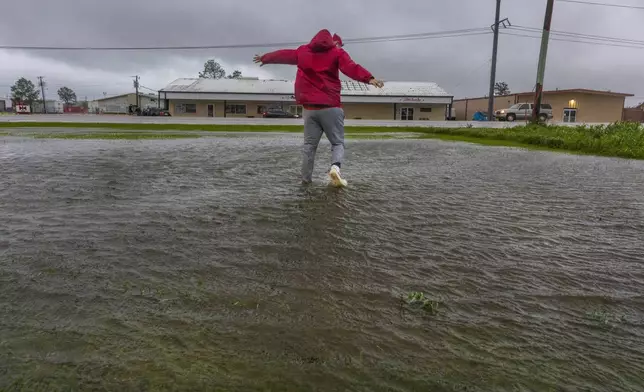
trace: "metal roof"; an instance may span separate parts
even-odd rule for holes
[[[587,94],[600,95],[622,97],[633,97],[635,94],[614,92],[603,90],[598,90],[579,88],[575,88],[573,89],[566,89],[544,90],[542,94],[549,94],[547,95],[556,94],[563,94],[574,93]],[[514,93],[506,95],[500,96],[495,96],[495,99],[510,97],[522,96],[527,95],[534,96],[535,92],[528,92]],[[463,98],[455,99],[454,102],[475,100],[482,99],[489,99],[485,96],[483,97],[467,98]]]
[[[135,94],[137,93],[133,92],[132,93],[128,93],[117,95],[106,97],[96,99],[93,101],[101,101],[114,99],[128,96],[133,95],[137,95]],[[139,96],[142,97],[153,99],[158,99],[157,95],[144,93],[139,93]]]
[[[263,80],[250,78],[232,79],[188,79],[182,78],[174,81],[159,91],[162,92],[203,93],[282,94],[280,95],[293,94],[294,90],[294,80]],[[342,81],[342,96],[409,97],[452,97],[436,83],[430,82],[405,82],[385,81],[385,86],[381,89],[362,83],[354,81]]]

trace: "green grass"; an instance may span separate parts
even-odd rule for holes
[[[593,155],[640,159],[644,159],[644,129],[641,124],[629,123],[616,123],[610,125],[569,127],[552,125],[531,125],[497,129],[468,127],[462,128],[349,126],[345,128],[348,137],[366,139],[380,139],[395,138],[392,133],[417,133],[419,138],[433,138],[451,141],[462,141],[494,146],[504,146],[550,150]],[[185,124],[134,124],[86,123],[31,122],[0,123],[0,128],[80,128],[113,129],[140,131],[159,131],[163,130],[215,132],[289,132],[298,133],[302,131],[302,125]],[[111,137],[99,137],[91,133],[50,135],[41,137],[87,138],[136,139],[155,138],[178,138],[180,134],[116,133]],[[372,135],[375,133],[386,133],[390,135]]]
[[[42,133],[29,135],[37,139],[67,139],[88,140],[92,139],[109,140],[132,140],[155,139],[170,139],[193,138],[199,138],[203,135],[188,133],[161,133],[147,132],[143,133],[139,132],[97,132],[95,133]],[[397,139],[401,138],[393,135],[351,134],[346,134],[346,138],[350,139],[371,140],[380,140]],[[7,135],[11,135],[8,133],[0,133],[0,136]]]
[[[165,131],[169,130],[184,131],[223,132],[300,132],[303,126],[279,125],[253,125],[231,124],[155,124],[127,123],[107,123],[41,122],[4,122],[0,124],[0,128],[78,128],[105,129],[153,131]]]
[[[159,124],[127,123],[85,123],[63,122],[0,122],[0,128],[67,128],[108,129],[138,131],[189,131],[212,132],[284,132],[297,133],[302,132],[303,125],[254,125],[232,124]],[[346,133],[398,133],[421,132],[426,133],[428,128],[422,127],[402,127],[346,126]]]
[[[478,128],[432,129],[427,131],[434,135],[426,135],[422,137],[437,137],[442,139],[449,138],[455,140],[466,140],[489,145],[498,145],[524,147],[538,149],[558,150],[562,151],[603,156],[644,159],[644,128],[641,124],[629,123],[617,123],[608,125],[568,127],[562,126],[548,126],[532,125],[500,129]]]
[[[428,297],[422,292],[410,292],[405,299],[406,304],[411,308],[418,310],[422,310],[426,312],[431,315],[435,315],[439,313],[440,302],[436,300],[433,300]]]
[[[152,139],[166,139],[189,138],[197,138],[201,137],[200,135],[184,133],[180,134],[160,133],[146,133],[116,132],[111,133],[62,133],[40,134],[34,135],[35,138],[42,139],[80,139],[85,140],[90,139],[113,140],[129,140]]]
[[[587,319],[596,323],[603,326],[608,326],[613,327],[617,324],[626,322],[626,318],[625,315],[618,315],[610,312],[604,309],[599,308],[591,311],[586,314]]]

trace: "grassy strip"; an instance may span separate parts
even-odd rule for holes
[[[76,123],[72,122],[68,123],[64,122],[0,122],[0,128],[70,128],[103,129],[159,131],[173,130],[182,131],[225,132],[301,132],[302,125],[253,125],[231,124],[155,124],[133,123]]]
[[[130,140],[153,139],[169,139],[192,138],[200,138],[200,135],[184,133],[180,134],[139,133],[125,132],[116,132],[112,133],[62,133],[40,134],[34,135],[34,138],[43,139],[80,139],[84,140],[89,139],[112,140]]]
[[[498,129],[486,128],[438,128],[416,127],[374,127],[352,126],[346,127],[347,134],[357,138],[360,133],[418,133],[420,138],[437,138],[445,140],[458,140],[490,145],[526,147],[536,149],[546,149],[604,156],[644,159],[644,129],[641,124],[629,123],[616,123],[610,125],[569,127],[563,126],[544,126],[532,125]],[[227,132],[302,132],[302,125],[185,124],[123,124],[101,123],[73,123],[36,122],[32,123],[0,123],[0,128],[34,127],[87,128],[141,130],[165,130]],[[160,135],[155,138],[173,138],[175,134],[170,135]],[[388,138],[387,134],[370,138]],[[126,138],[129,133],[117,133],[125,136],[117,138]]]
[[[111,123],[37,122],[0,122],[0,128],[76,128],[113,130],[147,131],[189,131],[212,132],[280,132],[298,133],[303,131],[303,125],[270,125],[218,124],[169,124],[127,123]],[[393,127],[371,126],[345,126],[347,133],[400,133],[421,132],[425,133],[431,128],[421,127]]]
[[[143,133],[129,132],[113,132],[105,133],[97,132],[95,133],[46,133],[29,135],[37,139],[75,139],[79,140],[88,139],[115,140],[128,140],[151,139],[170,139],[193,138],[199,138],[203,136],[189,133],[161,133],[147,132]],[[346,133],[347,139],[376,140],[401,139],[403,138],[393,135],[389,135],[383,134],[379,135],[367,134],[354,134]],[[406,137],[418,139],[420,136],[412,137]],[[0,132],[0,137],[4,134]]]
[[[531,148],[565,151],[593,155],[640,159],[644,159],[644,128],[641,124],[631,123],[617,123],[611,125],[567,127],[563,126],[543,126],[531,125],[512,128],[497,129],[481,128],[430,129],[423,137],[431,137],[428,133],[433,133],[443,139],[447,137],[461,140],[465,138],[478,143],[501,145],[511,146],[517,144]]]

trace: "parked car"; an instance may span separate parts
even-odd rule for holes
[[[280,109],[270,109],[263,113],[263,117],[266,118],[300,118],[300,116]]]
[[[157,108],[146,108],[142,110],[141,115],[146,116],[171,116],[169,112],[165,110]]]
[[[533,104],[527,103],[518,103],[506,109],[499,110],[494,113],[497,120],[515,121],[516,120],[527,120],[531,119],[533,108]],[[541,108],[539,118],[542,122],[553,118],[553,112],[551,104],[541,104]]]

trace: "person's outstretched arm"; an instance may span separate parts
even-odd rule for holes
[[[263,54],[265,55],[255,55],[254,62],[260,64],[261,67],[265,64],[280,64],[297,65],[297,50],[291,49],[285,49]]]
[[[363,67],[353,61],[347,52],[342,49],[338,49],[341,51],[339,58],[339,68],[342,73],[351,78],[357,81],[373,85],[380,88],[384,86],[383,82],[374,78],[372,74]]]

